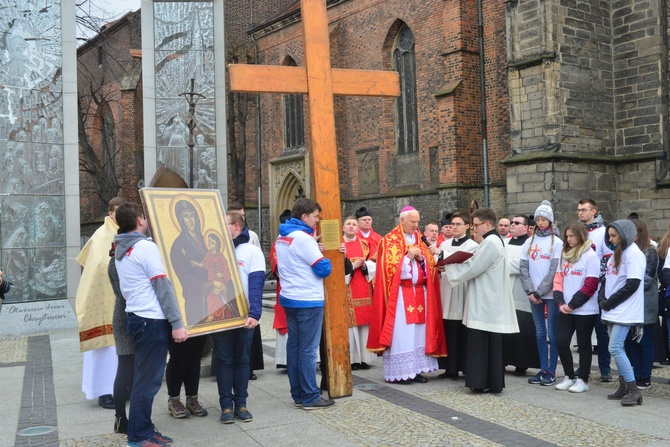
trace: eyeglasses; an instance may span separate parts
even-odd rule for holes
[[[513,221],[512,220],[511,225],[526,225],[524,224],[526,223],[517,221]]]
[[[477,227],[486,223],[486,222],[475,223],[473,222],[472,226],[473,228],[477,228]]]
[[[578,210],[577,208],[577,213],[583,213],[587,212],[592,211],[591,209],[583,208],[579,208]]]

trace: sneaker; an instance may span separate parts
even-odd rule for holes
[[[241,407],[235,411],[235,416],[243,422],[249,422],[253,421],[253,417],[249,411],[248,410],[246,406],[242,406],[244,407]]]
[[[550,386],[556,383],[556,381],[555,374],[550,372],[546,372],[541,378],[540,384],[544,386]]]
[[[612,376],[609,374],[601,374],[601,376],[600,381],[606,383],[612,382]]]
[[[187,396],[186,401],[186,408],[192,415],[200,417],[206,416],[208,413],[206,409],[202,407],[198,400],[198,395],[194,396]]]
[[[636,382],[637,387],[641,390],[645,390],[650,388],[651,384],[650,380],[646,379],[640,379],[636,380]]]
[[[173,439],[164,435],[157,431],[154,426],[154,433],[152,436],[151,440],[155,442],[163,443],[164,445],[168,446],[172,445],[173,441]]]
[[[168,409],[170,413],[173,417],[178,419],[182,418],[186,418],[188,415],[188,411],[185,406],[181,403],[179,395],[176,397],[169,397],[168,404]]]
[[[303,407],[303,403],[295,402],[293,403],[294,407],[298,408],[302,408]]]
[[[146,440],[135,442],[128,441],[127,443],[127,447],[165,447],[168,445],[152,438]]]
[[[567,390],[570,392],[575,393],[579,393],[587,391],[590,389],[587,383],[585,383],[582,379],[578,378],[577,378],[574,384]]]
[[[556,385],[555,384],[555,389],[561,391],[565,391],[567,390],[575,384],[575,379],[571,379],[567,376],[565,376],[562,381],[562,382]]]
[[[531,377],[528,379],[528,383],[533,384],[540,384],[541,382],[542,377],[545,373],[545,371],[539,371],[535,376]]]
[[[224,409],[220,417],[220,421],[224,424],[232,424],[234,421],[234,416],[233,409],[231,408],[228,408]]]
[[[304,403],[303,405],[303,409],[306,410],[312,410],[326,408],[331,406],[335,404],[334,400],[321,398],[321,399],[311,403]]]

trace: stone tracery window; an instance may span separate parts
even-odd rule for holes
[[[285,94],[283,98],[284,112],[284,124],[285,148],[290,149],[304,146],[304,125],[303,102],[303,95],[299,94]],[[291,66],[297,66],[295,61],[289,57],[284,65]]]
[[[401,85],[401,94],[396,100],[396,146],[398,154],[409,154],[418,152],[416,92],[415,42],[413,34],[409,27],[402,25],[396,37],[393,48],[393,68],[399,73]]]

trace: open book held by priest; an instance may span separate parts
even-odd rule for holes
[[[474,255],[474,252],[456,251],[447,257],[436,263],[436,266],[441,266],[449,264],[462,263]]]

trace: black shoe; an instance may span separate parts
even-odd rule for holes
[[[427,383],[428,381],[428,379],[420,374],[417,374],[414,378],[410,379],[414,382],[421,383]]]
[[[413,381],[410,379],[400,379],[402,380],[398,380],[392,381],[388,380],[385,382],[389,383],[394,384],[408,385],[412,383]]]
[[[250,372],[249,380],[257,380],[257,375],[252,372]]]
[[[305,410],[311,410],[327,408],[333,405],[334,405],[334,401],[330,399],[325,399],[321,398],[321,399],[315,402],[309,403],[304,403],[302,407]]]
[[[360,368],[360,363],[352,363],[351,365],[351,369],[352,371],[359,370]]]
[[[361,361],[360,368],[362,370],[366,370],[370,369],[370,365],[366,364],[368,363],[362,362]]]
[[[443,379],[450,379],[455,380],[459,378],[459,374],[457,373],[450,373],[445,371],[445,372],[438,375],[438,378]]]
[[[524,368],[516,367],[513,373],[514,375],[519,376],[525,376],[527,369],[528,368]]]
[[[115,406],[114,401],[112,395],[108,394],[107,395],[103,395],[98,397],[98,405],[105,409],[115,409]]]
[[[637,379],[636,382],[637,388],[641,390],[645,390],[650,388],[651,384],[650,380],[646,379]]]
[[[471,388],[472,392],[476,394],[499,394],[503,391],[501,390],[494,389],[488,388],[482,388],[484,389],[478,388]]]

